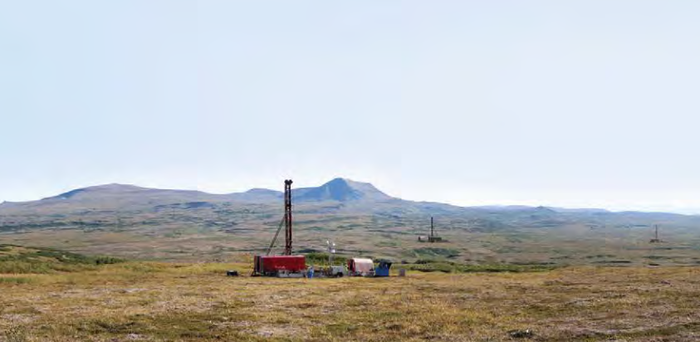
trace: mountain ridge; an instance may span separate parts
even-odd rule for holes
[[[4,201],[0,203],[0,209],[16,208],[25,206],[34,208],[60,202],[72,203],[111,200],[118,205],[124,205],[125,196],[141,197],[145,200],[135,202],[144,205],[148,202],[163,204],[202,201],[225,202],[229,201],[251,203],[269,203],[282,200],[283,192],[265,188],[252,188],[246,191],[240,192],[217,194],[196,190],[150,188],[131,184],[115,183],[110,183],[74,189],[57,195],[35,200],[14,202],[10,201]],[[658,211],[639,211],[635,210],[613,211],[601,208],[570,208],[547,206],[507,205],[497,205],[463,206],[439,202],[407,200],[391,196],[381,191],[371,183],[355,181],[347,178],[337,177],[317,187],[292,188],[292,195],[295,203],[320,202],[327,202],[331,201],[352,204],[370,203],[377,202],[411,203],[419,206],[452,210],[480,210],[492,212],[515,212],[547,209],[555,213],[568,214],[597,214],[614,213],[661,214],[691,216],[697,215]]]
[[[463,261],[489,261],[497,257],[506,260],[569,263],[572,257],[579,263],[597,263],[600,255],[607,256],[623,251],[625,256],[639,261],[639,253],[655,258],[665,246],[648,245],[648,252],[639,252],[640,247],[647,243],[659,224],[663,241],[674,240],[683,244],[677,249],[671,249],[662,257],[675,258],[684,252],[682,259],[673,259],[674,264],[695,263],[693,251],[700,247],[700,216],[687,216],[669,213],[613,212],[600,209],[567,209],[545,206],[497,206],[463,207],[437,202],[412,201],[390,196],[370,184],[339,177],[319,186],[293,189],[295,245],[301,251],[322,251],[326,240],[336,240],[345,250],[400,259],[445,257]],[[198,260],[205,255],[220,257],[234,253],[253,253],[269,245],[283,215],[283,192],[261,188],[227,194],[214,194],[193,190],[155,189],[123,184],[106,184],[72,190],[42,200],[0,204],[0,238],[9,242],[17,241],[58,248],[68,247],[78,252],[103,253],[105,248],[111,248],[116,256],[174,260]],[[434,217],[436,231],[446,242],[432,246],[423,245],[417,238],[430,232],[430,217]],[[543,248],[542,241],[556,243],[557,248]],[[612,256],[610,261],[620,261],[619,256]],[[616,248],[608,248],[613,240]]]

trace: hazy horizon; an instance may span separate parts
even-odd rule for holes
[[[482,203],[462,205],[453,203],[442,202],[442,203],[466,207],[498,207],[521,206],[527,206],[536,207],[541,206],[554,208],[573,209],[605,209],[613,212],[636,211],[636,210],[652,212],[653,211],[684,214],[689,215],[699,215],[700,211],[692,208],[673,208],[668,210],[660,209],[656,210],[634,209],[614,209],[602,207],[565,207],[540,203]],[[211,194],[219,194],[223,195],[244,192],[255,189],[262,189],[278,191],[282,193],[283,189],[272,187],[268,188],[252,186],[242,190],[223,192],[219,192],[205,191],[193,188],[189,189],[185,189],[150,187],[146,187],[138,184],[126,183],[109,183],[107,184],[97,184],[73,189],[69,189],[63,192],[45,196],[33,200],[40,200],[56,196],[69,191],[85,188],[114,185],[144,187],[149,189],[168,190],[199,191]],[[335,177],[322,184],[318,184],[301,186],[293,186],[293,189],[319,186],[338,178],[342,178],[347,180],[371,184],[381,191],[392,197],[393,195],[382,190],[381,186],[370,182],[366,182],[362,180],[350,179],[346,177]],[[427,201],[421,199],[410,199],[402,198],[400,199],[415,201]],[[9,202],[20,203],[26,201],[0,201],[0,203]]]
[[[699,2],[690,1],[500,1],[403,1],[336,3],[315,1],[254,3],[221,1],[126,1],[103,3],[81,0],[58,1],[0,2],[0,156],[0,201],[30,201],[88,186],[111,183],[223,193],[238,192],[254,187],[278,189],[283,178],[294,178],[296,187],[317,186],[337,176],[370,183],[394,197],[459,205],[522,205],[700,213],[700,163],[693,156],[693,146],[699,146],[700,79]]]

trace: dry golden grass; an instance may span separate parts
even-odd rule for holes
[[[516,340],[561,341],[696,341],[700,337],[700,269],[687,267],[661,268],[603,268],[581,267],[534,273],[465,274],[411,273],[405,278],[284,279],[247,277],[247,264],[174,264],[136,262],[111,265],[79,272],[38,275],[0,275],[0,341],[303,341],[503,341]],[[530,329],[535,333],[532,337],[514,338],[508,331]],[[238,269],[244,276],[237,278],[223,276],[226,269]]]

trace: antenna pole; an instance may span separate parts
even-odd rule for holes
[[[659,239],[658,232],[658,225],[659,224],[655,225],[655,239],[657,240]]]
[[[284,217],[285,229],[285,248],[284,255],[292,255],[292,209],[291,188],[292,180],[285,180],[285,191],[284,195],[285,201],[285,213]]]

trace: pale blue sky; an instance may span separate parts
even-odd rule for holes
[[[115,182],[155,187],[196,189],[224,194],[254,187],[280,188],[283,178],[292,177],[298,186],[314,186],[338,176],[371,182],[390,194],[408,199],[440,201],[461,205],[520,204],[687,211],[700,207],[700,133],[700,1],[585,0],[581,1],[190,1],[0,0],[0,200],[19,201],[41,198],[78,187]]]

